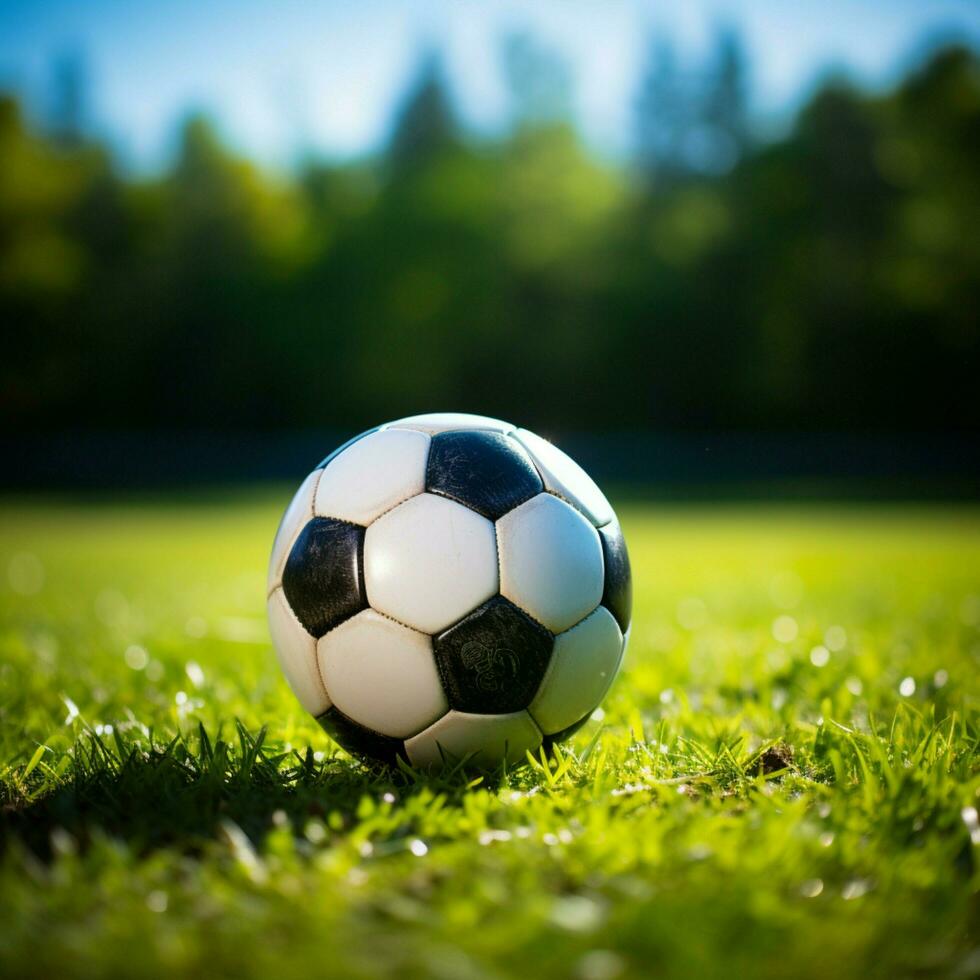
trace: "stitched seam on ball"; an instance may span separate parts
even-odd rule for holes
[[[494,541],[495,553],[498,574],[497,581],[497,594],[502,596],[503,581],[502,570],[502,564],[500,542],[497,521],[493,522]]]
[[[427,488],[425,492],[440,498],[457,504],[469,510],[494,524],[496,519],[479,509],[470,502],[465,501],[461,496],[441,488]]]
[[[510,604],[520,613],[546,633],[554,641],[561,632],[565,632],[564,630],[558,631],[554,631],[536,618],[526,609],[517,602],[507,596],[500,593],[500,597]]]
[[[319,469],[319,475],[316,480],[311,500],[311,514],[310,519],[316,516],[316,500],[318,493],[320,484],[326,471],[327,467],[326,466]]]
[[[432,637],[432,643],[433,657],[442,690],[450,710],[457,710],[453,702],[453,697],[455,685],[454,679],[449,671],[444,666],[441,657],[437,655],[435,647],[436,638]],[[447,713],[440,717],[445,717]]]
[[[523,713],[525,713],[533,726],[542,739],[542,741],[545,736],[543,731],[534,718],[530,713],[529,709],[523,709]]]
[[[582,516],[597,530],[607,526],[616,519],[614,511],[612,517],[600,524],[596,524],[584,506],[572,499],[567,495],[555,488],[548,486],[546,480],[542,474],[542,481],[544,485],[544,492],[552,495],[566,503],[574,509]],[[612,510],[611,504],[609,509]]]
[[[528,457],[542,484],[543,489],[547,491],[547,479],[542,465],[531,450],[520,438],[516,429],[508,433]]]
[[[388,620],[413,632],[431,639],[433,635],[426,632],[416,627],[414,627],[376,608],[369,603],[367,609],[376,613],[380,616]],[[360,610],[362,612],[367,610]]]
[[[523,455],[528,459],[541,485],[541,489],[513,506],[511,510],[515,509],[534,497],[543,492],[548,492],[547,480],[541,466],[531,451],[520,439],[516,434],[516,429],[504,435],[511,437],[516,444]]]
[[[557,669],[556,658],[556,652],[553,645],[548,665],[535,693],[525,710],[543,733],[543,729],[534,717],[531,710],[548,681]]]
[[[528,705],[525,709],[537,726],[543,737],[545,733],[531,712],[531,708],[544,688],[549,679],[557,669],[556,645],[560,636],[579,626],[598,611],[599,605],[592,612],[572,626],[560,633],[550,633],[552,637],[552,647],[546,669]],[[542,623],[542,628],[547,629]]]
[[[541,732],[543,737],[550,737],[548,733],[544,733],[543,728],[532,713],[532,707],[545,687],[549,679],[557,669],[556,646],[559,638],[582,625],[598,612],[600,608],[605,608],[600,603],[589,613],[577,622],[559,633],[553,634],[553,646],[546,670],[526,710]],[[620,655],[617,664],[617,670],[622,661],[623,652],[621,643]],[[596,708],[605,696],[605,691],[597,703]]]
[[[413,492],[401,498],[394,504],[373,518],[371,522],[366,526],[369,527],[384,516],[403,504],[427,492],[426,489],[426,477],[429,454],[431,450],[432,436],[428,433],[422,432],[421,434],[426,435],[428,442],[426,449],[422,480],[422,489]],[[404,429],[401,431],[421,431],[414,429]],[[389,431],[399,431],[394,428]]]
[[[334,705],[328,692],[320,669],[319,660],[318,639],[311,637],[313,641],[314,672],[319,683],[321,692],[328,703],[328,709]],[[281,584],[273,590],[268,598],[272,598],[276,591],[283,591],[283,600],[289,613],[295,621],[296,624],[305,635],[310,635],[296,615],[289,603]]]
[[[549,479],[545,472],[544,466],[536,457],[530,448],[521,440],[519,436],[515,435],[515,439],[526,452],[538,473],[543,485],[543,492],[549,493],[569,504],[592,524],[597,529],[606,526],[615,519],[615,512],[612,517],[600,524],[596,524],[585,508],[581,504],[574,501],[566,494],[553,487],[549,486]]]
[[[395,509],[410,500],[427,492],[425,486],[425,472],[423,471],[422,489],[414,491],[403,497],[389,507],[377,514],[366,524],[356,524],[367,530],[370,526]],[[411,431],[420,432],[416,430],[388,428],[384,426],[369,434],[384,431]],[[431,434],[422,432],[420,434],[426,435],[429,441],[426,451],[426,466],[428,461],[428,454],[431,447]],[[315,512],[316,493],[314,493],[314,516],[318,516]],[[317,482],[317,490],[323,472],[321,470],[321,476]],[[357,523],[348,521],[347,523]]]
[[[451,706],[447,706],[446,710],[435,719],[411,734],[403,737],[402,741],[406,743],[429,729],[447,715],[450,710],[452,710]],[[445,691],[442,692],[445,696]]]
[[[585,623],[585,621],[589,619],[597,613],[600,608],[605,608],[600,600],[590,611],[570,626],[558,633],[554,634],[556,639],[559,636],[567,633]]]
[[[272,589],[268,591],[266,596],[267,602],[276,589],[282,587],[282,577],[286,562],[299,536],[306,525],[316,516],[315,511],[316,496],[325,468],[312,471],[319,474],[316,478],[310,500],[310,512],[306,520],[294,534],[288,548],[283,551],[282,567],[278,571],[278,582]]]
[[[319,639],[314,641],[314,662],[315,672],[323,694],[330,706],[333,707],[333,701],[327,688],[320,663],[319,650]]]
[[[317,477],[311,502],[311,511],[312,511],[310,519],[314,519],[319,516],[330,516],[328,515],[318,515],[316,511],[316,505],[319,488],[319,486],[329,465],[329,464],[319,469],[319,476]],[[345,522],[349,524],[354,522]]]
[[[392,747],[396,756],[407,759],[407,750],[405,744],[406,740],[384,734],[375,730],[351,717],[333,703],[330,710],[317,718],[318,722],[332,712],[353,727],[360,730],[370,737],[393,743]],[[354,755],[339,742],[324,724],[324,729],[333,740],[344,751]]]
[[[592,526],[598,530],[599,527],[604,525],[596,525],[588,512],[578,503],[556,489],[549,487],[545,484],[544,492],[553,496],[572,507],[580,515]]]
[[[424,482],[422,490],[414,491],[410,494],[400,499],[395,503],[374,517],[367,526],[368,529],[375,523],[392,511],[396,509],[403,504],[427,492],[424,487]]]

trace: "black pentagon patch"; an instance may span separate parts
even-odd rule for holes
[[[618,521],[614,519],[612,522],[598,529],[602,546],[605,568],[604,589],[602,604],[612,613],[624,634],[630,623],[632,606],[632,582],[629,557],[625,541]]]
[[[282,578],[283,590],[290,606],[305,629],[317,638],[368,606],[362,574],[365,528],[333,518],[315,517],[305,525],[285,562]]]
[[[323,469],[335,458],[352,445],[368,435],[372,434],[377,431],[380,427],[376,426],[357,435],[348,440],[329,453],[314,469]]]
[[[317,721],[330,737],[349,753],[363,760],[370,760],[395,767],[398,757],[408,762],[403,740],[381,734],[354,721],[333,706],[318,717]]]
[[[580,719],[559,732],[544,736],[542,747],[549,756],[553,754],[555,747],[559,744],[569,739],[574,735],[588,722],[591,717],[591,711]]]
[[[503,597],[497,596],[433,640],[433,648],[444,689],[451,707],[462,711],[484,714],[502,714],[522,710],[530,704],[541,682],[549,662],[554,639],[547,630]]]
[[[543,490],[543,484],[530,458],[517,441],[504,434],[496,432],[464,430],[439,433],[432,437],[426,473],[426,490],[460,502],[491,520],[495,520]]]

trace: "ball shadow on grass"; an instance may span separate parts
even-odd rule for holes
[[[0,782],[0,855],[17,841],[45,861],[53,855],[53,840],[66,832],[82,850],[97,836],[121,839],[143,854],[164,847],[177,847],[192,855],[223,833],[230,822],[241,829],[257,849],[273,827],[288,822],[299,837],[312,821],[323,821],[331,831],[344,832],[359,822],[362,800],[367,796],[380,805],[399,803],[422,793],[442,795],[447,806],[457,806],[474,785],[475,774],[460,767],[445,773],[422,773],[403,767],[366,766],[343,754],[319,760],[311,749],[286,751],[267,744],[265,728],[254,734],[237,721],[234,741],[210,736],[202,725],[194,736],[178,736],[163,744],[150,737],[101,736],[89,730],[75,744],[72,763],[59,779],[35,769],[26,779]],[[499,786],[506,773],[482,773],[479,786],[493,790]]]

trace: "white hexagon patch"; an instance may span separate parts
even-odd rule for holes
[[[591,523],[569,504],[548,493],[542,493],[506,514],[496,523],[500,561],[501,593],[554,633],[560,633],[575,624],[595,609],[601,601],[604,583],[604,568],[601,545],[598,533]]]
[[[405,429],[374,432],[356,441],[331,461],[324,470],[316,492],[314,507],[316,516],[330,517],[366,526],[389,509],[424,490],[430,436],[424,433]]]
[[[528,710],[545,734],[550,735],[566,729],[594,710],[598,706],[615,677],[623,653],[623,638],[615,619],[607,609],[600,607],[584,620],[556,637],[550,663],[540,686]]]
[[[397,738],[406,738],[421,731],[446,713],[448,706],[433,656],[430,637],[394,622],[377,612],[369,609],[346,621],[320,639],[317,648],[320,670],[330,700],[341,712],[354,721],[381,734]]]
[[[430,634],[441,632],[494,595],[498,589],[498,569],[494,526],[485,518],[453,501],[426,493],[402,503],[369,526],[365,536],[364,571],[368,602],[373,608],[419,631]]]

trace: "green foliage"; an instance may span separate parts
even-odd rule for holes
[[[153,179],[121,174],[100,146],[34,131],[9,99],[0,106],[0,318],[12,325],[0,374],[0,403],[11,426],[272,428],[311,426],[356,429],[383,419],[448,405],[507,417],[520,404],[523,422],[545,431],[632,428],[967,428],[979,422],[972,363],[979,351],[980,247],[977,243],[980,74],[975,55],[960,49],[942,51],[889,93],[870,95],[836,81],[816,93],[784,137],[753,143],[746,114],[743,57],[735,39],[723,37],[705,84],[680,93],[669,53],[659,49],[640,96],[637,156],[632,170],[591,156],[566,121],[568,80],[553,57],[518,37],[506,49],[517,125],[500,140],[474,141],[458,130],[436,61],[430,58],[404,104],[384,154],[344,166],[309,160],[292,175],[267,174],[224,148],[207,119],[186,122],[170,170]]]
[[[259,497],[174,503],[4,504],[0,529],[0,967],[5,975],[420,976],[668,977],[973,975],[976,969],[980,770],[977,757],[980,638],[980,520],[973,510],[622,507],[637,583],[635,623],[624,671],[598,716],[552,761],[537,757],[524,769],[481,776],[367,770],[336,749],[295,703],[279,673],[265,633],[262,568],[282,500]]]

